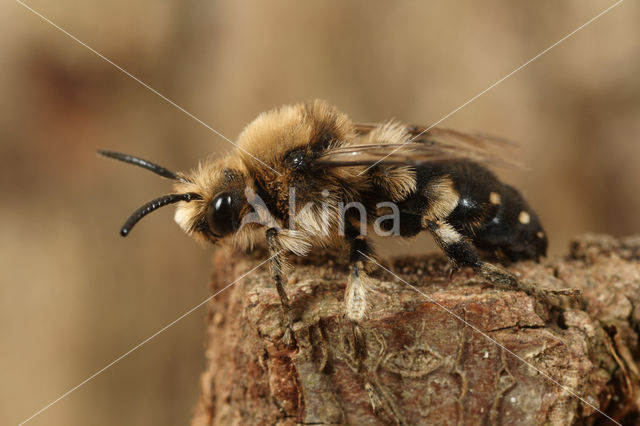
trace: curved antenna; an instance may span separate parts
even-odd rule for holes
[[[128,218],[122,227],[120,233],[121,236],[126,237],[134,226],[146,215],[164,206],[182,201],[189,202],[195,199],[201,199],[200,195],[196,193],[185,193],[183,194],[168,194],[157,198],[150,201],[139,208]]]
[[[161,166],[141,158],[122,153],[105,150],[98,150],[97,153],[105,157],[114,159],[141,167],[166,178],[183,182],[187,182],[184,178],[169,170]]]

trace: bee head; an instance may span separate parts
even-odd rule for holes
[[[201,242],[209,242],[216,243],[220,240],[235,235],[241,226],[242,219],[251,209],[245,195],[245,189],[248,181],[243,164],[233,156],[212,160],[205,160],[195,169],[186,175],[184,181],[178,181],[175,186],[176,192],[183,193],[196,193],[201,196],[193,202],[178,204],[174,218],[176,222],[185,232]]]

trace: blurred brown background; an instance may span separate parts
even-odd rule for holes
[[[173,208],[161,210],[144,221],[126,241],[117,236],[120,224],[139,204],[167,191],[170,184],[145,171],[96,157],[97,147],[134,153],[177,170],[193,167],[201,157],[231,149],[226,142],[14,1],[0,4],[0,160],[2,199],[0,206],[0,349],[0,424],[17,424],[207,297],[210,253],[189,240],[172,221]],[[409,122],[431,124],[614,3],[602,0],[542,1],[357,2],[250,2],[142,1],[80,2],[31,0],[31,6],[231,139],[260,112],[282,104],[318,98],[325,98],[361,122],[394,118]],[[521,145],[520,159],[532,170],[500,170],[499,174],[522,190],[541,215],[551,239],[551,254],[562,254],[571,235],[593,230],[621,235],[639,232],[640,201],[638,161],[640,150],[640,4],[627,1],[440,124],[445,127],[486,132],[511,138]],[[203,366],[204,312],[201,308],[34,419],[32,425],[186,424],[196,400],[198,376]],[[406,246],[385,242],[383,254],[432,249],[427,237]]]

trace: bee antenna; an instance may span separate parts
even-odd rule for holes
[[[179,176],[175,173],[161,166],[141,158],[117,152],[105,150],[98,150],[97,153],[105,157],[114,159],[141,167],[159,175],[163,177],[182,182],[186,182],[185,178]]]
[[[201,199],[200,195],[196,193],[185,193],[183,194],[169,194],[159,197],[148,202],[136,210],[126,221],[122,227],[120,233],[121,236],[126,237],[134,226],[145,216],[153,211],[170,204],[173,204],[182,201],[189,202],[195,199]]]

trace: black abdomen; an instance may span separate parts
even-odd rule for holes
[[[452,226],[456,231],[474,244],[477,248],[490,253],[501,259],[512,261],[531,259],[538,259],[546,254],[547,239],[537,215],[516,189],[499,181],[491,171],[480,165],[470,161],[449,161],[425,165],[417,168],[417,192],[399,205],[403,214],[401,218],[401,234],[408,235],[416,233],[415,216],[419,215],[424,219],[422,229],[428,229],[429,224],[440,221]],[[439,209],[448,203],[453,206],[444,217],[438,215]],[[451,190],[442,191],[448,186]]]
[[[548,240],[537,215],[516,189],[506,184],[502,184],[502,190],[500,194],[501,202],[496,213],[483,224],[477,231],[472,241],[479,249],[495,252],[498,256],[502,254],[510,261],[533,259],[537,260],[542,256],[546,255]]]

